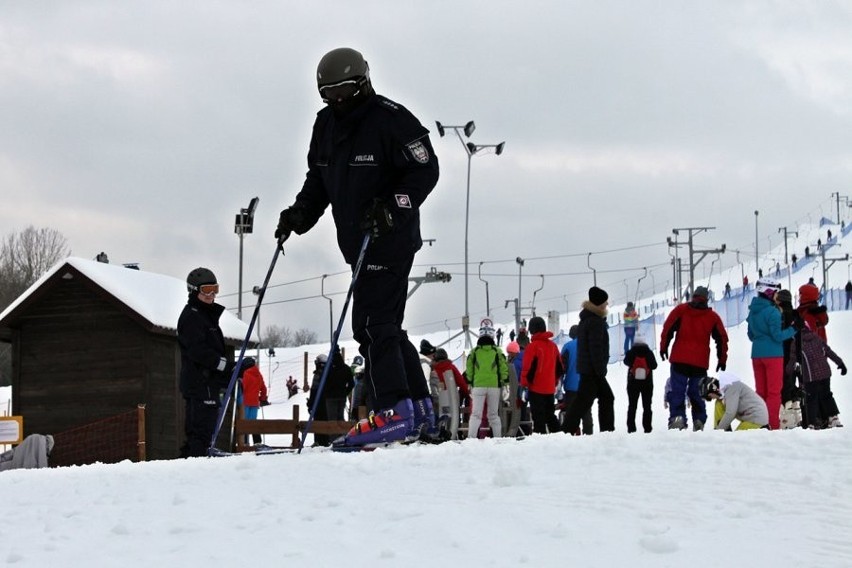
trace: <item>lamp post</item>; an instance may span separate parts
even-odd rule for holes
[[[462,138],[462,131],[468,139],[475,130],[475,121],[470,121],[463,125],[443,125],[440,121],[435,121],[440,137],[444,137],[447,129],[452,129],[458,137],[466,153],[468,159],[467,170],[465,213],[464,257],[465,269],[465,310],[462,322],[463,331],[465,338],[465,347],[470,349],[471,345],[469,331],[469,264],[468,259],[469,249],[468,242],[471,163],[473,156],[485,149],[494,148],[496,156],[502,154],[505,142],[497,144],[479,145],[467,142]]]
[[[253,233],[253,222],[254,214],[260,198],[254,197],[247,208],[241,208],[240,212],[236,215],[235,226],[235,232],[239,237],[239,252],[238,301],[237,318],[242,319],[242,293],[243,271],[243,235]]]

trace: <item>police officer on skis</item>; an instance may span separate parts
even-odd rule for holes
[[[419,208],[437,183],[440,170],[426,129],[407,108],[374,92],[367,63],[360,52],[350,48],[338,48],[327,53],[319,62],[316,77],[319,94],[327,106],[317,113],[308,153],[308,169],[305,181],[293,204],[281,212],[275,237],[287,239],[291,232],[302,235],[313,227],[330,204],[336,229],[338,245],[347,263],[354,268],[366,233],[371,237],[353,293],[352,325],[355,338],[365,359],[365,380],[374,400],[376,413],[361,422],[335,444],[357,446],[401,440],[427,429],[434,429],[434,416],[429,390],[420,367],[418,352],[402,330],[409,275],[415,254],[421,247]]]

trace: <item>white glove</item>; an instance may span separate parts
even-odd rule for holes
[[[509,387],[505,384],[501,389],[501,397],[503,401],[504,402],[508,402],[510,397]]]

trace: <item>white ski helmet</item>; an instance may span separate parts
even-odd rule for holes
[[[487,336],[493,338],[496,336],[496,331],[493,324],[492,320],[489,318],[485,318],[481,320],[479,332],[479,337]]]
[[[756,291],[759,293],[771,298],[781,289],[780,283],[775,279],[768,277],[761,277],[756,284]]]

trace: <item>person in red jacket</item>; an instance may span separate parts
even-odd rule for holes
[[[827,342],[826,327],[829,320],[827,312],[827,307],[824,305],[819,305],[819,288],[814,284],[810,283],[806,283],[799,288],[799,305],[796,309],[808,328],[815,333],[825,342]]]
[[[263,377],[253,357],[245,357],[242,362],[242,387],[244,414],[246,420],[256,420],[259,407],[268,405],[267,391]],[[256,445],[261,443],[262,439],[260,434],[252,434],[253,442]]]
[[[685,429],[687,425],[685,400],[688,396],[691,404],[694,431],[702,430],[707,419],[705,402],[699,393],[700,380],[706,376],[709,368],[710,346],[710,339],[716,342],[717,371],[724,371],[726,367],[728,343],[728,337],[721,319],[707,304],[709,292],[705,287],[699,286],[695,290],[689,303],[681,304],[674,308],[664,323],[660,345],[661,360],[669,360],[671,367],[671,387],[669,429]],[[667,352],[672,341],[671,355]]]
[[[558,347],[551,339],[554,335],[546,329],[546,325],[543,318],[537,316],[530,319],[528,328],[533,337],[525,351],[520,382],[522,388],[528,389],[530,406],[533,423],[533,432],[543,434],[561,431],[560,425],[555,413],[554,397],[557,385],[564,372]]]

